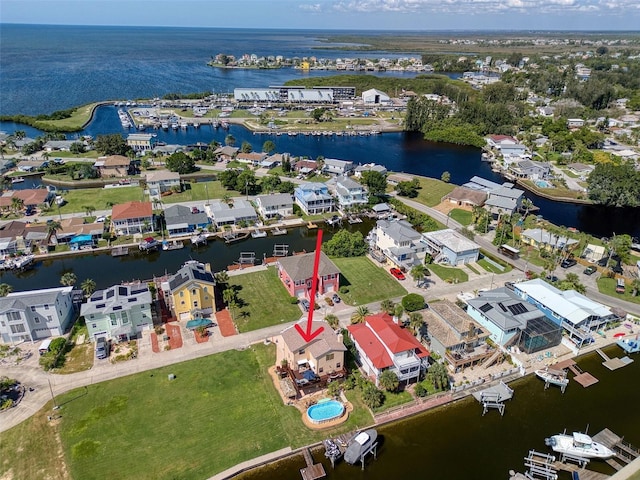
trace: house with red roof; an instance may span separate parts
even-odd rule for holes
[[[138,233],[153,232],[154,228],[152,205],[151,202],[132,201],[121,204],[114,205],[112,209],[111,226],[112,231],[119,235],[130,235]]]
[[[427,368],[430,353],[408,330],[400,327],[389,314],[381,312],[366,317],[364,323],[351,325],[347,327],[350,337],[353,341],[357,350],[363,372],[374,380],[377,386],[380,374],[386,370],[392,370],[401,382],[408,384],[419,380],[421,372]]]

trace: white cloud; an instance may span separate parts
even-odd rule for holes
[[[299,8],[304,11],[315,12],[319,12],[323,9],[319,3],[314,3],[316,4],[303,4],[299,5]]]

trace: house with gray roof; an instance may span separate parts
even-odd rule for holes
[[[34,341],[45,338],[62,335],[68,330],[76,316],[76,311],[73,299],[73,286],[52,288],[18,292],[13,292],[4,297],[0,297],[0,340],[4,343],[16,343],[24,341]]]
[[[372,171],[377,172],[385,176],[388,172],[387,168],[382,165],[380,165],[373,163],[368,163],[366,164],[355,166],[354,175],[356,178],[360,178],[364,172],[368,172]]]
[[[410,223],[404,220],[387,220],[381,219],[376,222],[376,227],[370,235],[370,241],[372,248],[376,251],[380,252],[394,264],[399,267],[410,268],[415,265],[422,262],[427,249],[427,244],[422,234],[413,229]]]
[[[355,167],[353,163],[354,162],[335,159],[327,158],[324,160],[324,164],[322,168],[322,172],[326,174],[339,175],[351,175]]]
[[[302,184],[295,188],[294,193],[295,202],[303,211],[307,215],[329,212],[334,210],[334,198],[329,193],[328,185],[318,182],[311,182]]]
[[[309,298],[309,293],[311,290],[313,277],[315,252],[305,254],[283,257],[278,260],[277,265],[279,277],[290,295],[296,297]],[[339,288],[339,283],[340,271],[324,252],[320,252],[318,275],[318,293],[322,295],[328,292],[337,292]]]
[[[520,160],[509,165],[509,171],[514,175],[519,178],[535,180],[541,180],[546,178],[550,175],[551,167],[548,162],[542,162],[530,160]]]
[[[167,230],[170,237],[190,234],[200,229],[207,229],[211,223],[207,214],[201,211],[195,212],[191,208],[181,205],[173,205],[164,209],[164,216]]]
[[[505,287],[479,293],[478,297],[467,300],[467,313],[488,331],[492,340],[497,344],[504,347],[515,345],[522,351],[528,354],[547,349],[560,344],[562,337],[562,330],[560,326],[546,318],[544,314],[533,305],[525,301],[511,290]]]
[[[137,338],[142,331],[153,326],[151,307],[152,303],[152,296],[146,283],[130,285],[116,285],[107,289],[95,291],[81,307],[81,315],[85,318],[90,340],[95,342],[98,337],[119,342]]]
[[[519,189],[513,188],[508,184],[489,191],[488,197],[485,203],[485,207],[489,212],[495,216],[502,214],[511,215],[522,206],[522,200],[524,196],[524,191]]]
[[[345,176],[338,176],[328,181],[327,184],[332,191],[334,192],[337,199],[339,209],[343,211],[357,205],[364,205],[368,203],[368,194],[365,186]]]
[[[579,241],[568,237],[554,234],[544,229],[536,228],[523,230],[520,235],[522,242],[540,249],[551,250],[558,250],[569,251],[578,246]]]
[[[221,201],[214,201],[205,206],[205,211],[218,228],[226,226],[234,226],[240,223],[254,224],[258,220],[258,216],[254,208],[249,201],[235,197],[231,205]]]
[[[259,214],[262,218],[267,219],[286,217],[289,217],[293,215],[293,198],[291,194],[285,193],[274,194],[260,195],[255,198],[255,203]]]
[[[444,229],[436,231],[423,233],[422,235],[426,243],[427,251],[432,257],[434,262],[456,266],[476,262],[479,256],[480,246],[456,231],[451,229]]]
[[[78,141],[76,140],[49,140],[43,145],[43,149],[48,152],[57,151],[70,151],[71,146]]]

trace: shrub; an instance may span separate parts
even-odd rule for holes
[[[329,384],[327,388],[327,394],[332,397],[335,397],[339,395],[340,389],[341,387],[339,382],[335,381],[334,381],[330,383]]]
[[[290,303],[293,304],[297,304],[298,302],[298,297],[294,296],[291,296],[290,299]]]
[[[339,292],[342,294],[348,294],[349,292],[349,288],[346,286],[340,286],[339,288]]]
[[[384,394],[379,390],[372,384],[370,383],[362,389],[362,398],[364,402],[370,409],[374,409],[379,407],[383,404],[384,400]]]
[[[428,394],[428,390],[421,384],[423,383],[418,383],[415,388],[414,391],[415,395],[419,397],[426,397]]]
[[[424,298],[420,295],[415,293],[411,293],[403,297],[401,302],[403,307],[404,307],[405,311],[410,312],[416,311],[424,308],[425,303]]]

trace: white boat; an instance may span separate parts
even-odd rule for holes
[[[11,183],[13,184],[17,183],[21,183],[25,181],[23,177],[14,177],[11,179]]]
[[[255,229],[251,234],[252,238],[262,238],[267,236],[267,232],[263,230],[257,229]]]
[[[207,235],[203,233],[200,234],[194,235],[193,235],[190,240],[192,245],[194,246],[205,245],[207,244]]]
[[[544,369],[535,370],[535,374],[544,381],[554,385],[560,386],[564,386],[569,383],[569,379],[565,376],[561,375],[559,372],[550,370],[546,368]]]
[[[597,442],[593,441],[589,435],[577,432],[574,432],[573,435],[561,434],[554,435],[545,439],[545,444],[553,449],[556,453],[566,454],[586,458],[593,458],[606,459],[614,456],[616,454],[607,447]]]
[[[345,462],[352,465],[356,463],[371,450],[377,438],[377,431],[374,429],[369,429],[359,433],[350,440],[344,455]]]
[[[175,241],[177,240],[170,241],[166,241],[166,240],[162,242],[162,249],[166,251],[172,250],[181,249],[184,247],[184,243],[181,241]]]
[[[278,227],[276,227],[271,231],[272,235],[276,236],[280,235],[284,235],[288,232],[287,231],[286,229],[282,229]]]

